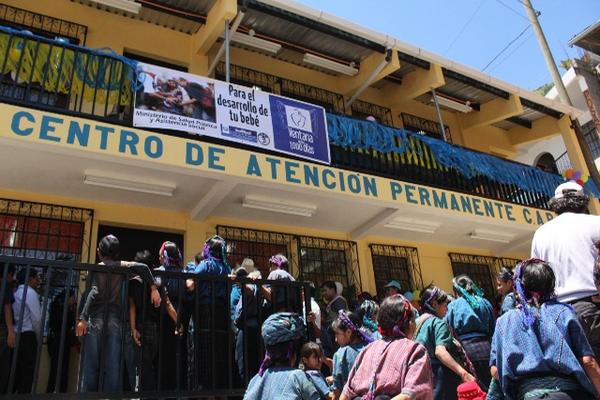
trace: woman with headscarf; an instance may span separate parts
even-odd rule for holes
[[[417,320],[414,337],[416,341],[424,345],[427,350],[430,359],[433,376],[433,400],[457,400],[457,387],[462,382],[474,381],[473,369],[465,355],[460,343],[454,339],[451,329],[443,317],[447,314],[449,295],[434,285],[422,290],[420,303],[421,307],[421,314]]]
[[[520,307],[510,310],[498,319],[492,342],[490,363],[493,375],[499,382],[500,389],[506,400],[526,399],[531,400],[543,399],[550,400],[580,400],[597,399],[600,392],[600,368],[575,312],[571,306],[557,301],[555,293],[555,274],[547,262],[537,259],[522,261],[517,267],[514,274],[517,296]]]
[[[251,379],[243,400],[281,399],[292,400],[319,400],[320,396],[314,384],[310,381],[305,372],[297,368],[297,356],[305,337],[306,327],[298,314],[284,312],[271,315],[262,325],[262,335],[266,352],[258,373]]]
[[[223,388],[227,386],[227,377],[233,366],[228,364],[228,357],[223,356],[229,352],[229,325],[230,317],[228,284],[225,279],[213,279],[217,278],[227,278],[232,271],[227,261],[227,246],[225,241],[222,237],[215,235],[204,242],[203,254],[204,258],[197,266],[193,272],[198,276],[193,279],[195,290],[195,301],[199,306],[198,312],[194,314],[194,319],[197,329],[199,347],[195,354],[199,371],[201,385],[205,388]]]
[[[483,297],[483,291],[465,274],[454,278],[452,282],[458,298],[449,304],[445,319],[456,334],[475,370],[479,385],[486,392],[492,378],[489,371],[490,344],[495,325],[495,319],[492,304]]]
[[[401,400],[417,399],[422,400],[431,400],[433,383],[431,370],[426,348],[422,345],[412,340],[415,329],[415,322],[413,309],[409,301],[401,295],[394,295],[384,300],[377,316],[382,339],[374,342],[367,346],[357,357],[352,368],[347,382],[342,391],[341,400],[391,398]]]

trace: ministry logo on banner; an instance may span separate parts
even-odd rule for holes
[[[324,109],[319,106],[267,93],[259,90],[143,63],[139,63],[140,76],[143,80],[141,89],[136,94],[133,124],[138,127],[161,128],[214,137],[292,155],[313,161],[330,164],[329,143]]]

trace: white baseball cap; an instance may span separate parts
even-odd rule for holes
[[[567,193],[572,193],[578,196],[584,196],[583,187],[575,181],[570,181],[564,183],[560,185],[556,188],[554,198],[557,199],[563,198]]]

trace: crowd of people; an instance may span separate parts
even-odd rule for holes
[[[160,266],[153,266],[150,250],[138,251],[134,261],[121,261],[119,240],[111,234],[101,239],[97,249],[100,264],[87,276],[87,287],[78,304],[76,292],[66,287],[50,302],[47,340],[50,365],[47,392],[66,391],[70,349],[82,343],[78,390],[84,392],[215,390],[234,386],[246,388],[244,399],[306,399],[381,400],[436,399],[581,400],[598,398],[600,391],[600,257],[600,216],[588,215],[588,198],[579,185],[570,181],[558,187],[551,206],[558,216],[538,229],[532,241],[532,258],[500,270],[496,278],[498,291],[504,298],[497,312],[476,283],[467,275],[454,276],[451,294],[432,284],[421,290],[418,297],[404,296],[399,281],[389,281],[380,300],[363,292],[357,301],[347,302],[340,282],[326,281],[320,285],[320,305],[315,286],[293,281],[286,256],[278,253],[269,258],[269,273],[265,281],[249,257],[234,268],[229,265],[225,240],[217,235],[205,241],[204,250],[186,265],[176,243],[165,242],[159,250]],[[2,304],[0,319],[0,395],[10,386],[15,393],[32,393],[34,372],[43,329],[39,294],[40,277],[36,268],[8,266],[0,273]]]

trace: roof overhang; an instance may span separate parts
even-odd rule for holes
[[[595,54],[600,55],[600,20],[592,24],[585,29],[574,37],[569,41],[569,45],[572,46],[574,45],[589,51]]]

